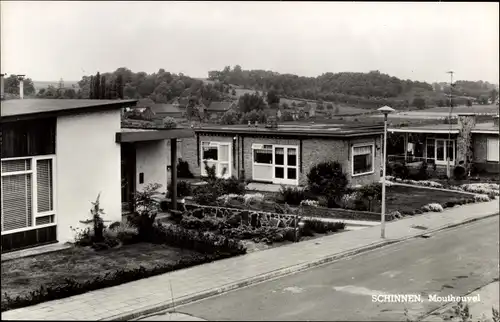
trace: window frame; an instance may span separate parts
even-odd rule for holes
[[[3,178],[9,176],[29,174],[31,177],[31,192],[32,226],[4,231],[3,229],[4,217],[2,214],[1,219],[1,235],[8,235],[14,233],[32,230],[35,229],[44,228],[57,225],[57,194],[56,171],[56,155],[54,154],[47,155],[31,156],[7,158],[0,160],[1,162],[5,162],[19,160],[30,160],[30,170],[10,172],[1,172],[0,179],[0,188],[3,184]],[[51,175],[52,185],[52,199],[53,209],[45,212],[38,212],[38,186],[37,179],[37,162],[43,160],[52,160],[52,171]],[[41,217],[50,216],[52,215],[54,219],[52,223],[36,225],[36,219]],[[3,198],[0,198],[1,200],[0,206],[3,211]]]
[[[352,177],[356,177],[365,175],[369,175],[375,173],[375,144],[373,143],[359,143],[357,144],[353,144],[351,148],[351,175]],[[371,149],[372,162],[371,167],[371,171],[360,173],[354,173],[354,157],[362,154],[355,154],[355,148],[360,148],[363,147],[370,147]]]
[[[216,163],[216,176],[219,178],[230,178],[232,175],[232,142],[204,141],[200,141],[200,173],[202,176],[206,174],[204,167],[204,161]],[[208,146],[217,147],[217,160],[209,159],[203,159],[203,152],[204,144],[208,144]],[[221,161],[219,155],[220,157],[220,146],[228,146],[228,161]],[[221,165],[227,165],[228,170],[225,176],[221,177],[219,174],[221,171]]]

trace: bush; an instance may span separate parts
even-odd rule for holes
[[[177,170],[177,174],[178,178],[194,178],[194,176],[192,172],[190,170],[189,165],[187,161],[183,161],[180,157],[178,160]]]
[[[193,216],[184,216],[180,222],[180,226],[187,229],[192,229],[212,231],[219,230],[226,228],[226,226],[223,220],[219,218],[209,217],[205,217],[200,219]]]
[[[345,223],[341,222],[329,222],[316,219],[306,219],[304,220],[305,224],[304,228],[306,229],[306,225],[310,230],[317,233],[324,234],[330,232],[335,232],[339,230],[345,229]]]
[[[246,189],[245,183],[236,178],[237,177],[232,176],[231,178],[225,179],[217,179],[216,181],[216,185],[218,185],[219,192],[222,194],[244,194]]]
[[[426,162],[422,162],[418,168],[417,173],[411,176],[412,177],[411,179],[420,181],[421,180],[426,180],[429,178],[428,171],[428,165]]]
[[[190,183],[181,180],[177,182],[177,197],[181,198],[192,195],[192,188]],[[172,184],[171,182],[168,186],[167,190],[170,197],[172,194]]]
[[[160,208],[159,202],[155,199],[159,194],[158,189],[162,186],[159,184],[150,184],[145,187],[143,191],[138,191],[136,192],[133,200],[135,212],[128,216],[128,220],[132,225],[138,229],[138,235],[140,240],[144,241],[148,241],[150,240],[154,222],[157,214]]]
[[[395,163],[392,170],[392,173],[396,178],[403,179],[403,180],[408,179],[409,174],[409,170],[407,166],[405,164],[399,163]]]
[[[431,203],[422,207],[421,210],[424,212],[441,212],[444,210],[442,206],[439,204],[435,203]]]
[[[193,200],[196,204],[203,205],[214,205],[217,201],[218,197],[220,196],[219,192],[213,185],[207,184],[206,185],[202,185],[197,187],[193,190]]]
[[[457,180],[462,180],[466,179],[467,175],[467,173],[465,167],[461,166],[462,165],[458,165],[454,168],[453,172],[454,178]]]
[[[286,203],[290,205],[300,205],[301,202],[306,199],[306,195],[304,190],[297,187],[287,187],[282,185],[279,192],[278,200],[281,202]]]
[[[324,162],[314,165],[307,175],[309,189],[312,193],[323,196],[327,198],[329,207],[338,207],[342,196],[346,193],[348,184],[349,183],[346,175],[342,170],[340,163],[336,161],[331,162]]]
[[[113,225],[109,227],[109,228],[105,230],[105,237],[111,240],[116,240],[120,241],[123,245],[127,245],[132,244],[138,242],[138,229],[129,223],[118,223],[118,225]]]
[[[372,211],[373,202],[381,202],[382,196],[382,187],[381,183],[376,182],[378,183],[374,183],[362,186],[359,190],[358,188],[357,196],[362,200],[360,201],[367,201],[368,203],[368,211]],[[356,209],[359,210],[363,210],[361,209]]]

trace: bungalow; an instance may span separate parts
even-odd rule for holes
[[[472,162],[478,170],[493,173],[499,173],[499,134],[498,115],[489,122],[476,123],[476,113],[464,113],[458,115],[457,124],[444,124],[403,127],[393,127],[388,129],[389,134],[387,145],[389,162],[403,162],[419,164],[423,161],[435,165],[437,170],[445,174],[449,157],[450,167],[463,163]]]
[[[162,130],[121,128],[121,109],[136,105],[137,100],[108,100],[18,99],[2,101],[0,122],[2,127],[1,136],[1,251],[6,252],[41,245],[46,243],[71,241],[75,235],[71,228],[83,227],[80,221],[88,220],[91,203],[100,192],[100,203],[105,212],[104,219],[108,221],[120,221],[122,217],[121,202],[149,182],[157,182],[166,185],[166,152],[168,141],[176,142],[179,137],[195,136],[192,130],[174,129]],[[171,148],[171,155],[177,158],[176,143]],[[128,182],[122,188],[122,179]],[[122,164],[122,173],[120,173],[120,160]]]
[[[233,176],[247,180],[277,184],[302,185],[307,182],[307,174],[312,166],[322,161],[339,161],[342,165],[350,180],[351,184],[356,185],[378,181],[380,177],[381,138],[383,133],[383,126],[347,126],[343,124],[286,125],[281,124],[271,127],[263,125],[241,126],[214,126],[195,129],[195,138],[182,139],[183,159],[188,162],[191,170],[195,176],[206,176],[206,171],[204,165],[205,160],[209,166],[216,166],[216,176],[227,177]]]
[[[237,107],[237,102],[233,102],[224,101],[220,102],[211,102],[207,108],[206,107],[205,111],[209,116],[210,117],[217,117],[217,118],[221,116],[226,112],[231,109],[236,109]]]

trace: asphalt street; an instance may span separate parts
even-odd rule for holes
[[[409,319],[415,319],[446,304],[428,301],[428,296],[434,294],[441,296],[451,295],[462,296],[478,288],[490,283],[499,276],[499,217],[497,216],[452,229],[436,233],[429,238],[418,238],[376,250],[302,272],[252,286],[175,308],[175,312],[184,313],[188,318],[213,321],[258,320],[365,320],[396,321],[406,320],[405,308]],[[394,294],[410,294],[421,295],[422,301],[401,303],[374,302],[371,295],[392,295]],[[157,315],[142,318],[143,321],[165,320],[165,312]]]

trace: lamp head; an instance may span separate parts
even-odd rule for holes
[[[385,115],[389,114],[390,113],[394,112],[396,111],[392,108],[388,106],[384,106],[378,109],[377,110]]]

